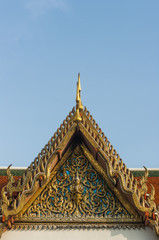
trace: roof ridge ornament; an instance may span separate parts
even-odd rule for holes
[[[81,100],[81,90],[80,77],[80,73],[78,73],[78,78],[77,87],[76,102],[76,107],[78,104],[79,110],[83,110],[83,106]]]
[[[75,120],[73,121],[80,122],[82,119],[80,113],[81,110],[83,110],[83,107],[81,99],[81,90],[80,77],[80,73],[78,73],[78,80],[77,85],[76,100],[76,111]]]

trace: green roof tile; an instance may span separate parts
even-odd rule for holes
[[[132,171],[131,171],[135,178],[136,177],[142,177],[143,176],[145,171],[144,170],[142,171],[134,170]],[[157,170],[151,170],[153,171],[149,170],[148,173],[149,171],[149,177],[159,177],[159,171]]]
[[[11,169],[11,174],[14,176],[22,176],[23,172],[24,174],[25,169]],[[7,176],[6,169],[0,169],[0,176]]]
[[[22,175],[25,171],[25,169],[11,169],[11,172],[13,176],[22,176]],[[131,171],[135,178],[136,177],[142,177],[144,174],[144,170],[131,170]],[[159,170],[149,170],[149,177],[159,177]],[[0,169],[0,176],[7,176],[6,169]]]

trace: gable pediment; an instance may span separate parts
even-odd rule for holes
[[[19,214],[15,218],[15,227],[20,221],[21,224],[30,222],[39,223],[54,223],[55,225],[62,224],[90,224],[126,223],[131,224],[142,223],[142,221],[138,214],[126,204],[121,202],[109,186],[106,180],[101,174],[103,168],[94,160],[93,162],[93,157],[85,145],[81,141],[71,145],[61,160],[54,169],[51,174],[50,180],[40,189],[34,195]]]

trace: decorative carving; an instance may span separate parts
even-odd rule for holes
[[[49,218],[52,225],[53,219],[55,219],[54,223],[58,223],[58,227],[67,227],[64,222],[61,226],[62,219],[65,221],[74,221],[74,223],[81,221],[78,226],[84,222],[89,228],[89,223],[93,221],[94,227],[103,226],[103,219],[110,219],[107,221],[116,227],[115,221],[125,226],[129,221],[131,227],[132,222],[139,226],[141,218],[146,212],[150,222],[156,229],[156,231],[159,235],[159,215],[154,202],[155,191],[153,185],[151,191],[148,197],[146,184],[148,175],[147,169],[145,167],[145,174],[139,183],[133,176],[107,138],[101,130],[96,122],[88,110],[83,108],[80,95],[81,89],[79,76],[77,85],[76,106],[69,114],[45,146],[27,169],[20,180],[15,182],[10,170],[10,165],[7,170],[8,180],[7,185],[3,188],[1,193],[2,197],[2,211],[5,223],[10,222],[10,217],[14,216],[22,220],[21,213],[25,224],[28,220],[35,222],[29,226],[34,227],[38,220],[50,228],[48,221]],[[79,130],[85,137],[93,148],[98,150],[96,160],[103,159],[103,164],[105,164],[105,169],[101,167],[97,168],[99,173],[94,169],[95,165],[91,159],[92,166],[88,160],[88,156],[83,154],[80,149],[76,149],[72,157],[67,159],[55,176],[56,168],[55,166],[58,161],[62,161],[61,159],[66,149],[67,144],[76,132],[77,124]],[[116,189],[117,177],[122,191],[121,197]],[[126,201],[128,195],[134,206],[134,211],[131,212],[131,205]],[[11,226],[22,229],[25,225],[19,223],[15,223]],[[124,207],[114,195],[112,190],[121,201],[125,195],[125,200],[120,202],[124,203]],[[136,210],[140,212],[141,216],[137,216],[133,218],[134,213]],[[35,200],[36,190],[39,188],[41,192]],[[105,175],[106,182],[110,181],[108,186],[101,177]],[[49,181],[42,191],[41,186]],[[35,199],[30,207],[29,201]],[[63,153],[59,152],[59,148],[63,149]],[[55,161],[57,155],[59,156],[57,161]],[[0,231],[2,230],[3,226],[0,226]],[[40,224],[36,226],[40,229]],[[52,180],[50,181],[51,176],[53,176]],[[101,174],[103,170],[105,174]]]
[[[80,147],[78,146],[72,155],[65,162],[60,168],[57,174],[50,182],[41,193],[33,203],[23,215],[23,217],[47,218],[56,217],[60,218],[63,216],[67,219],[74,217],[77,219],[78,217],[99,218],[109,217],[114,218],[132,218],[130,214],[119,201],[114,195],[105,182],[86,158],[83,153]]]
[[[17,201],[17,200],[13,198],[13,192],[18,192],[23,191],[26,187],[27,189],[28,179],[30,179],[31,173],[31,171],[30,170],[26,171],[26,175],[25,180],[23,183],[23,185],[20,184],[20,181],[15,182],[13,175],[11,173],[10,168],[12,164],[8,166],[7,170],[7,174],[8,180],[7,185],[2,188],[2,211],[4,206],[7,208],[8,206],[11,209],[16,209]],[[9,196],[9,200],[5,192],[5,188]],[[14,184],[15,183],[17,184]]]
[[[148,175],[148,171],[146,167],[144,165],[145,171],[144,177],[143,175],[140,181],[140,183],[141,189],[140,187],[140,192],[142,195],[147,193],[147,184],[146,186]]]
[[[14,183],[8,182],[7,187],[2,188],[2,211],[5,216],[14,215],[18,213],[22,209],[25,204],[26,197],[34,193],[36,188],[37,181],[40,181],[40,187],[41,185],[42,177],[46,182],[49,178],[51,169],[52,161],[53,157],[57,154],[57,146],[60,147],[60,144],[64,146],[74,133],[75,133],[76,123],[74,123],[74,118],[77,112],[73,109],[66,118],[63,123],[48,143],[42,150],[34,161],[28,168],[22,178],[19,182]],[[101,155],[105,160],[106,168],[108,168],[108,173],[115,185],[116,177],[120,178],[120,184],[122,185],[122,189],[126,192],[132,194],[133,200],[135,205],[139,210],[143,212],[147,211],[151,212],[154,207],[149,207],[155,205],[151,197],[151,204],[145,204],[149,202],[145,199],[146,189],[147,191],[146,182],[146,175],[141,183],[142,186],[139,190],[138,184],[131,173],[115,150],[97,124],[86,108],[83,111],[81,108],[80,112],[82,120],[78,125],[79,130],[81,131],[95,148],[98,148],[98,155]],[[13,196],[13,191],[18,193],[16,200]]]
[[[156,207],[156,205],[154,201],[155,199],[155,189],[153,185],[151,183],[151,193],[149,195],[147,200],[150,208],[152,208],[154,210]]]
[[[152,212],[155,207],[155,205],[154,198],[149,199],[149,197],[147,194],[147,186],[146,186],[148,175],[148,171],[145,167],[145,174],[142,178],[140,182],[139,182],[135,179],[130,171],[123,162],[119,155],[118,155],[116,151],[105,136],[103,132],[101,132],[96,122],[90,114],[90,112],[85,108],[82,113],[82,121],[80,127],[80,129],[82,132],[89,140],[94,147],[99,149],[98,150],[99,154],[105,159],[106,166],[109,170],[110,177],[113,179],[115,185],[116,179],[115,181],[116,177],[118,177],[120,181],[120,183],[125,192],[129,192],[132,195],[134,203],[137,209],[143,212],[143,213],[147,211]]]
[[[159,238],[159,207],[158,205],[158,210],[156,210],[155,217],[155,223],[153,224],[155,228],[156,233],[158,236]]]
[[[106,224],[100,223],[102,224],[94,223],[83,223],[85,224],[79,223],[69,224],[63,223],[59,222],[61,223],[53,223],[55,224],[50,223],[46,223],[40,224],[36,223],[32,224],[28,223],[18,223],[12,226],[12,230],[52,230],[59,229],[57,230],[72,229],[89,229],[87,230],[94,229],[111,229],[109,228],[116,229],[131,229],[129,228],[138,229],[143,229],[145,228],[144,224],[140,223],[134,224],[136,223],[122,223],[121,221],[120,225],[115,223]]]
[[[3,187],[1,192],[2,200],[2,211],[6,218],[10,215],[14,215],[18,213],[23,207],[25,203],[26,196],[31,195],[35,191],[38,181],[40,186],[43,181],[49,178],[51,169],[50,168],[52,163],[51,161],[54,155],[55,157],[57,153],[57,147],[63,140],[64,144],[72,135],[75,131],[75,127],[76,125],[73,120],[75,113],[74,107],[72,110],[57,130],[53,136],[49,141],[30,165],[24,173],[22,177],[16,182],[10,171],[10,165],[7,170],[8,181],[7,185]],[[13,192],[17,193],[17,198],[13,197]],[[72,127],[74,124],[74,128]],[[66,134],[68,135],[66,138]]]

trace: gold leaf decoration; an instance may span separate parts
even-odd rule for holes
[[[29,217],[36,218],[62,218],[64,217],[70,219],[73,217],[79,218],[77,217],[102,218],[133,218],[130,214],[115,196],[106,183],[87,159],[83,153],[82,149],[78,145],[71,155],[64,163],[60,168],[56,175],[52,179],[43,190],[28,209],[24,212],[23,217],[25,218]]]

